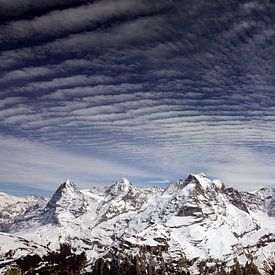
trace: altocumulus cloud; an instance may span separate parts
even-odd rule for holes
[[[53,189],[61,180],[70,177],[83,187],[93,184],[109,184],[118,177],[127,176],[140,185],[163,184],[193,172],[206,171],[210,176],[222,178],[228,185],[237,186],[242,189],[254,189],[263,185],[275,183],[275,95],[274,91],[275,57],[274,39],[275,35],[274,3],[270,1],[172,1],[137,1],[133,0],[69,1],[0,0],[0,71],[1,183],[19,184],[44,189]]]

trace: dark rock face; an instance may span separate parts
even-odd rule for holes
[[[0,232],[8,232],[9,231],[10,223],[4,223],[4,222],[0,224]]]
[[[234,275],[261,275],[261,274],[254,263],[252,262],[248,263],[247,262],[245,266],[239,266],[241,265],[237,262],[236,262],[232,269],[229,273],[225,273],[225,274]]]
[[[4,275],[21,275],[22,273],[22,271],[20,267],[15,263],[11,264],[13,265],[10,265],[8,269],[6,270],[8,271],[5,271]]]
[[[244,202],[243,202],[241,194],[236,190],[232,188],[226,188],[224,191],[226,195],[227,195],[230,202],[231,203],[235,206],[244,211],[248,213],[250,213],[249,212]]]
[[[73,217],[78,217],[84,213],[86,209],[86,203],[82,193],[77,189],[76,185],[68,180],[62,184],[61,184],[49,201],[40,216],[41,223],[46,224],[50,223],[59,225],[60,222],[58,217],[58,213],[64,209],[68,210],[75,216]]]
[[[268,188],[263,188],[259,190],[256,194],[257,197],[262,199],[264,203],[265,207],[265,209],[268,215],[272,217],[275,217],[275,187],[266,187]]]
[[[55,208],[58,204],[58,203],[66,193],[70,192],[69,189],[71,189],[71,192],[77,191],[77,188],[73,183],[69,182],[65,182],[63,183],[62,183],[53,195],[50,200],[46,206],[46,208],[50,209]]]
[[[184,257],[181,259],[176,261],[164,259],[164,253],[167,252],[168,247],[164,246],[148,247],[139,247],[139,254],[135,255],[128,255],[124,253],[124,249],[129,245],[125,243],[116,248],[113,248],[109,253],[102,258],[98,259],[95,263],[93,267],[92,272],[87,274],[96,275],[145,275],[143,274],[154,275],[170,274],[181,275],[191,275],[190,272],[185,270],[190,264]]]
[[[178,216],[191,216],[196,214],[197,213],[203,214],[202,213],[202,209],[199,207],[195,207],[185,206],[179,211]]]
[[[71,254],[69,247],[64,248],[58,253],[53,253],[45,257],[41,258],[38,256],[28,256],[12,264],[8,270],[2,275],[19,275],[24,274],[29,275],[33,275],[37,274],[42,275],[46,275],[50,274],[55,275],[76,275],[80,274],[95,275],[161,275],[165,274],[178,275],[191,275],[190,271],[186,270],[192,263],[183,258],[177,261],[166,261],[158,262],[161,258],[161,253],[154,251],[152,252],[144,250],[143,253],[138,255],[129,257],[120,253],[118,250],[116,254],[109,253],[95,262],[90,272],[84,271],[84,268],[86,259],[84,254],[78,255]],[[225,263],[221,262],[214,263],[209,267],[206,262],[201,262],[198,267],[201,274],[206,275],[214,274],[225,275],[261,275],[261,274],[253,262],[249,262],[244,266],[242,266],[236,261],[230,272],[225,272]],[[275,270],[275,266],[274,262],[267,262],[264,269],[266,275],[274,275]]]
[[[275,187],[269,186],[268,187],[262,188],[255,192],[251,193],[247,192],[243,192],[241,193],[243,200],[246,204],[249,210],[256,211],[261,211],[266,212],[269,216],[274,217],[275,217]]]
[[[149,256],[145,254],[132,257],[127,257],[118,253],[112,256],[110,254],[103,258],[97,260],[93,268],[93,271],[86,274],[95,275],[159,275],[167,274],[176,275],[192,275],[188,269],[193,263],[188,261],[184,258],[177,261],[164,261],[160,254],[151,253]],[[210,266],[205,262],[200,262],[199,267],[200,274],[207,275],[213,274],[226,275],[261,275],[261,274],[256,266],[253,262],[248,263],[244,266],[241,266],[237,260],[229,273],[225,271],[225,262],[210,262],[213,264]],[[274,275],[274,266],[272,267],[268,266],[266,274],[270,275]]]
[[[73,254],[69,245],[63,244],[61,247],[60,251],[52,252],[45,256],[41,258],[40,256],[36,255],[28,255],[24,257],[17,260],[16,261],[17,270],[21,270],[22,273],[19,274],[36,275],[34,274],[45,275],[51,274],[54,275],[63,275],[67,274],[76,275],[80,273],[84,266],[86,262],[86,257],[84,252],[79,255]],[[5,275],[13,274],[17,274],[17,273],[6,273]]]
[[[200,184],[197,178],[193,175],[189,175],[186,179],[185,181],[185,185],[190,184],[188,183],[193,183]]]
[[[274,275],[275,273],[275,261],[266,261],[264,264],[264,271],[266,275]]]

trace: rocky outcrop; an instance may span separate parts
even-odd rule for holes
[[[83,270],[84,266],[86,262],[86,257],[84,252],[78,255],[73,253],[70,246],[66,244],[62,244],[60,251],[52,252],[45,256],[41,257],[37,255],[28,255],[20,259],[16,260],[16,266],[21,270],[20,274],[33,275],[37,274],[42,275],[49,275],[47,274],[58,275],[64,274],[71,275],[75,275],[80,274],[81,270]]]
[[[249,213],[248,209],[245,203],[244,203],[240,192],[233,188],[226,188],[224,191],[227,196],[228,196],[230,203],[234,204],[233,205],[246,212]]]

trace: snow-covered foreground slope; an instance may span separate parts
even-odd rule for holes
[[[9,235],[1,235],[0,240],[9,237],[12,246],[0,250],[0,256],[3,262],[11,261],[9,251],[16,251],[14,258],[18,265],[18,251],[25,251],[20,262],[21,266],[27,251],[23,249],[26,240],[41,247],[45,255],[60,250],[64,253],[64,244],[68,244],[71,255],[82,255],[85,251],[85,258],[76,256],[79,264],[78,269],[85,274],[189,274],[222,274],[243,268],[248,270],[252,274],[265,273],[264,269],[273,269],[275,245],[274,198],[275,190],[271,186],[254,193],[241,193],[232,188],[226,188],[222,182],[218,180],[211,181],[205,174],[192,175],[169,186],[164,190],[157,188],[138,188],[126,179],[121,179],[115,184],[106,189],[102,190],[96,188],[83,190],[79,190],[73,183],[68,180],[61,185],[50,200],[42,199],[35,206],[14,215],[13,219],[5,222],[5,230]],[[29,250],[28,255],[35,255],[35,251]],[[48,267],[52,262],[52,258],[47,259]],[[36,270],[41,266],[41,262],[36,264]],[[0,212],[4,208],[0,201]],[[28,270],[35,268],[28,265]],[[40,256],[42,261],[47,258]]]

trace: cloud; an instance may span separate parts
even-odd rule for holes
[[[63,181],[68,178],[74,180],[78,186],[82,187],[111,184],[117,179],[123,176],[133,178],[144,178],[153,176],[153,172],[147,172],[138,168],[131,167],[126,164],[121,164],[117,161],[113,160],[102,159],[94,154],[86,155],[75,153],[65,152],[61,150],[38,143],[10,137],[6,136],[0,136],[0,143],[1,157],[0,155],[1,166],[0,170],[1,176],[1,182],[11,184],[15,183],[48,190],[54,190]],[[105,178],[101,176],[106,175]]]
[[[115,3],[111,1],[100,1],[69,6],[42,8],[37,17],[18,15],[1,26],[3,50],[0,56],[1,75],[0,80],[0,125],[5,135],[13,138],[19,143],[26,139],[30,145],[21,145],[31,149],[36,143],[39,153],[33,153],[43,165],[29,171],[28,175],[20,172],[12,181],[23,179],[25,184],[29,180],[35,185],[30,175],[34,177],[54,171],[53,181],[60,177],[57,171],[64,175],[73,168],[65,159],[71,159],[80,164],[73,176],[85,185],[89,176],[98,183],[101,172],[106,182],[120,170],[128,175],[131,171],[135,175],[144,170],[144,179],[147,183],[152,180],[150,172],[160,184],[169,178],[173,180],[193,172],[205,171],[210,175],[221,177],[227,184],[247,188],[260,186],[273,178],[274,126],[274,75],[275,71],[273,39],[275,22],[272,11],[274,6],[266,1],[226,2],[199,2],[155,1],[149,2],[120,0]],[[97,172],[91,172],[84,162],[91,163],[83,154],[91,156],[93,162],[99,159],[106,159],[106,163],[99,163]],[[106,167],[120,162],[121,166],[103,171],[99,166]],[[24,155],[34,163],[33,157],[22,149],[22,155],[15,156],[19,159]],[[49,163],[48,159],[56,159],[57,155],[63,156],[59,162]],[[3,144],[1,149],[8,158],[13,146],[5,151]],[[15,168],[7,165],[6,173]],[[23,161],[17,164],[24,169]],[[27,170],[34,166],[26,164]],[[140,184],[145,183],[135,176]],[[265,166],[270,168],[265,174]]]
[[[9,106],[20,103],[24,102],[26,99],[23,97],[7,97],[3,99],[0,99],[0,110],[8,106]]]
[[[218,178],[222,178],[225,184],[238,188],[241,190],[245,190],[254,191],[262,187],[274,185],[274,179],[275,173],[273,172],[275,169],[275,159],[265,152],[261,152],[240,149],[232,147],[232,154],[228,160],[224,163],[215,163],[215,165],[210,165],[209,169],[209,173],[216,176]]]
[[[131,43],[139,43],[140,40],[147,40],[151,41],[159,38],[163,28],[164,21],[160,15],[154,15],[156,16],[141,17],[128,22],[123,22],[113,27],[102,29],[98,29],[94,31],[87,31],[75,34],[73,33],[65,37],[59,38],[49,42],[44,43],[41,45],[20,48],[18,49],[2,51],[0,58],[1,63],[0,68],[5,69],[14,66],[20,65],[24,62],[36,60],[42,60],[49,56],[64,56],[69,54],[73,54],[90,51],[96,51],[101,50],[104,48],[114,48],[123,46],[125,47]]]
[[[69,69],[70,70],[75,70],[83,68],[88,68],[94,65],[92,61],[84,59],[71,59],[63,61],[59,64],[41,66],[33,67],[34,66],[27,67],[23,67],[19,69],[13,70],[6,72],[1,75],[0,83],[2,83],[9,82],[14,83],[14,81],[23,80],[28,80],[28,81],[39,78],[40,77],[54,77],[58,74],[68,74]]]
[[[61,10],[55,10],[37,17],[32,18],[32,19],[12,21],[3,26],[0,31],[0,44],[16,42],[24,40],[24,41],[32,39],[34,40],[38,37],[46,37],[48,40],[69,34],[84,31],[88,29],[96,29],[103,25],[103,23],[112,20],[137,16],[151,15],[160,12],[162,8],[167,8],[168,5],[161,2],[155,6],[154,1],[150,3],[143,1],[131,1],[121,0],[116,2],[110,1],[102,1]]]
[[[37,12],[45,10],[45,9],[58,8],[69,6],[77,3],[80,4],[87,1],[79,0],[68,0],[64,1],[60,0],[50,0],[52,1],[43,0],[39,1],[39,2],[31,0],[0,0],[1,12],[0,14],[4,17],[9,16],[7,17],[14,16],[21,16],[25,13],[32,12],[33,10]]]

